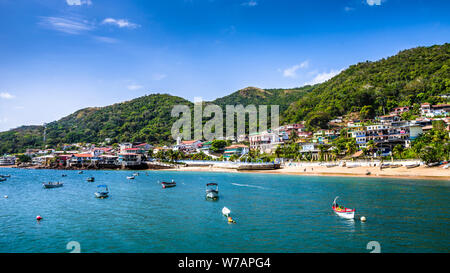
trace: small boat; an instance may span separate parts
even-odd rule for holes
[[[398,168],[402,166],[401,164],[392,164],[391,163],[390,168]]]
[[[206,186],[206,198],[208,199],[212,199],[214,200],[218,198],[219,194],[218,188],[218,184],[216,183],[208,183]]]
[[[127,178],[128,180],[132,180],[135,179],[135,176],[128,176]]]
[[[230,215],[231,211],[226,207],[225,206],[222,210],[222,214],[227,217]]]
[[[83,174],[83,171],[79,171],[78,174]]]
[[[367,170],[366,171],[366,175],[371,175],[371,172]]]
[[[0,182],[3,182],[7,180],[6,178],[0,177]]]
[[[67,175],[66,174],[62,174],[62,177],[67,177]]]
[[[431,163],[427,164],[427,167],[432,167],[437,166],[441,163],[439,162],[433,162],[435,163]]]
[[[0,178],[9,178],[12,176],[10,175],[0,175]]]
[[[339,216],[346,219],[354,219],[355,213],[355,209],[352,209],[346,208],[337,204],[336,202],[339,197],[338,195],[334,200],[332,207],[333,211]]]
[[[47,183],[43,183],[43,187],[46,189],[55,188],[62,187],[63,185],[63,183],[57,182],[49,182]]]
[[[170,182],[161,182],[162,186],[163,189],[168,188],[174,187],[176,186],[176,182],[173,181],[173,180]]]
[[[134,173],[133,176],[139,176],[139,173]]]
[[[89,177],[88,179],[87,177],[87,182],[94,182],[95,180],[95,178],[93,177]]]
[[[108,188],[106,185],[98,185],[99,191],[95,192],[96,199],[97,198],[101,198],[101,199],[109,197],[109,193]],[[101,190],[102,189],[104,190]]]
[[[415,168],[420,166],[420,164],[409,164],[411,165],[406,165],[407,170],[408,169]]]

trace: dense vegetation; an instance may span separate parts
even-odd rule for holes
[[[310,92],[291,105],[285,114],[285,122],[297,122],[305,119],[309,127],[326,127],[326,122],[334,117],[343,115],[353,112],[360,112],[362,118],[369,118],[379,115],[387,114],[392,108],[399,106],[408,106],[424,102],[437,103],[446,101],[438,95],[450,93],[450,44],[428,47],[420,47],[403,51],[394,56],[374,62],[365,62],[353,65],[338,75],[326,82],[318,85]]]

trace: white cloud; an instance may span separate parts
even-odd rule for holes
[[[92,1],[90,0],[66,0],[66,3],[71,6],[76,6],[87,5],[91,5],[92,3]]]
[[[167,77],[167,75],[165,74],[157,73],[152,75],[152,79],[158,81],[163,79]]]
[[[377,5],[381,5],[381,0],[366,0],[368,5],[372,6]]]
[[[140,26],[134,23],[129,22],[128,20],[123,19],[105,18],[102,23],[105,24],[115,25],[119,27],[120,28],[136,28]]]
[[[119,42],[119,40],[113,38],[101,36],[94,36],[94,39],[101,42],[108,43],[112,44],[115,43]]]
[[[285,77],[289,77],[294,78],[298,75],[296,73],[298,69],[306,68],[309,66],[309,62],[307,61],[305,61],[301,63],[285,69],[283,72],[283,76]]]
[[[41,17],[41,21],[40,24],[46,27],[62,32],[70,34],[79,34],[83,32],[92,30],[94,28],[92,24],[87,21],[76,18],[51,17]]]
[[[326,72],[317,74],[316,75],[311,81],[305,83],[305,85],[312,85],[320,83],[327,81],[337,75],[343,71],[342,69],[340,70],[331,70],[330,72]]]
[[[254,0],[252,0],[242,3],[243,6],[253,7],[258,5],[258,2]]]
[[[5,123],[9,120],[5,117],[4,118],[0,118],[0,123]]]
[[[133,84],[126,87],[130,90],[135,90],[142,89],[143,87],[143,86],[135,84]]]
[[[11,94],[6,92],[2,92],[1,94],[0,92],[0,99],[12,99],[16,97],[12,95]]]

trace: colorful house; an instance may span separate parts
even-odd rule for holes
[[[241,156],[248,153],[249,151],[249,147],[245,145],[240,144],[236,144],[226,147],[225,146],[224,158],[229,158],[233,155]]]

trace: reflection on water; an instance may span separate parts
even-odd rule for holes
[[[67,252],[67,243],[74,241],[80,243],[82,252],[369,252],[366,247],[369,241],[380,242],[382,252],[449,252],[450,239],[448,228],[450,222],[449,203],[450,189],[448,181],[412,181],[406,180],[340,177],[285,176],[265,174],[240,174],[155,171],[143,172],[133,181],[125,179],[135,171],[85,171],[83,175],[73,171],[1,169],[2,173],[11,174],[11,178],[0,184],[0,196],[9,195],[0,200],[0,252]],[[331,209],[331,203],[337,195],[346,207],[356,208],[356,220],[348,220],[338,217]],[[205,184],[215,182],[219,184],[220,196],[216,202],[205,201]],[[95,199],[94,194],[100,184],[107,184],[112,197],[103,200]],[[61,188],[46,190],[42,188],[42,182],[59,181],[65,184]],[[221,211],[224,206],[230,208],[236,224],[228,224]],[[177,187],[163,190],[158,181],[170,181],[177,180]],[[88,176],[95,176],[95,183],[85,182]],[[38,223],[34,218],[40,214],[44,219]],[[368,220],[364,224],[358,219],[364,215]]]

